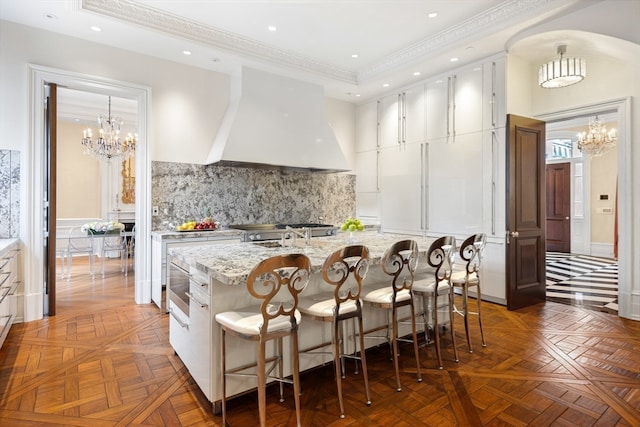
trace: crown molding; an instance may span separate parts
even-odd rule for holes
[[[504,28],[511,22],[522,22],[528,19],[543,19],[549,11],[570,7],[580,0],[507,0],[475,16],[433,36],[415,43],[357,71],[337,67],[288,50],[273,47],[256,40],[243,37],[237,34],[201,24],[130,0],[72,0],[80,10],[88,11],[140,26],[197,42],[252,59],[258,59],[273,64],[292,68],[326,78],[354,85],[366,82],[379,76],[445,51],[455,45],[478,37],[482,34]]]
[[[499,29],[505,28],[510,21],[517,19],[521,21],[531,16],[541,16],[545,12],[555,8],[566,7],[578,1],[574,0],[570,2],[563,0],[507,0],[469,19],[447,29],[433,36],[415,43],[400,50],[365,68],[358,73],[358,82],[363,83],[380,75],[391,72],[403,66],[425,59],[434,54],[445,51],[449,48],[464,41],[473,39],[486,32],[494,32]]]
[[[260,59],[278,65],[291,67],[332,79],[351,84],[357,84],[357,76],[355,71],[339,68],[290,51],[273,47],[253,39],[242,37],[234,33],[211,27],[128,0],[81,0],[80,9],[138,25],[146,28],[160,31],[254,59]]]

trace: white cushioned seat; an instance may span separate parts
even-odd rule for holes
[[[370,303],[379,304],[390,304],[393,300],[393,291],[390,285],[386,284],[385,286],[377,289],[367,290],[365,287],[363,290],[362,297],[363,301]],[[397,292],[396,298],[396,302],[407,301],[410,297],[410,293],[406,288]]]
[[[299,298],[298,305],[298,309],[301,313],[312,316],[322,318],[334,316],[334,309],[336,305],[333,292],[324,292],[312,296]],[[345,314],[353,312],[357,309],[355,302],[356,301],[350,300],[340,304],[340,314]]]
[[[263,317],[258,306],[244,308],[239,310],[219,313],[215,315],[215,320],[220,324],[239,333],[247,335],[258,335],[263,324]],[[284,316],[280,316],[269,321],[267,333],[270,333],[279,330],[284,330],[292,328],[289,318]],[[301,319],[300,312],[296,309],[295,316],[296,320],[299,326]]]

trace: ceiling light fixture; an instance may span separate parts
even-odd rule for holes
[[[92,138],[92,130],[89,128],[83,131],[82,144],[84,148],[84,154],[90,155],[96,159],[109,161],[114,158],[124,160],[134,155],[137,143],[137,135],[129,134],[122,142],[120,138],[120,130],[123,124],[123,120],[118,117],[113,118],[111,115],[111,98],[110,95],[108,99],[109,105],[107,118],[101,114],[98,119],[98,123],[100,127],[99,136],[95,142]]]
[[[192,54],[191,51],[185,50],[184,49],[182,53],[187,56],[191,55]]]
[[[456,57],[452,57],[451,59],[450,57],[450,62],[456,62],[460,59]]]
[[[273,32],[277,31],[277,27],[272,25],[270,25],[269,27],[268,25],[268,30],[272,32]]]
[[[434,18],[438,16],[438,13],[436,12],[431,12],[433,13],[429,13],[428,16],[430,18]]]
[[[605,125],[600,120],[597,115],[589,119],[589,132],[585,131],[578,133],[578,141],[577,146],[580,151],[591,156],[599,156],[609,151],[616,146],[617,137],[615,129],[607,130]]]
[[[556,52],[560,55],[559,59],[556,59],[542,65],[539,71],[539,85],[543,88],[557,88],[569,86],[582,81],[586,75],[586,61],[582,58],[563,58],[566,51],[566,45],[559,45]]]
[[[358,58],[359,55],[357,54],[352,54],[351,57],[354,58]]]
[[[102,31],[101,27],[97,26],[91,26],[90,29],[96,32],[100,32]]]

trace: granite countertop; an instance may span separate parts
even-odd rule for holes
[[[4,255],[5,251],[13,244],[19,240],[16,238],[2,238],[4,239],[0,239],[0,255]]]
[[[152,239],[160,241],[168,239],[173,240],[208,237],[215,237],[236,236],[240,237],[245,232],[241,230],[231,229],[226,229],[206,230],[184,231],[183,232],[177,231],[154,231],[151,233]]]
[[[295,247],[290,246],[282,247],[268,247],[279,241],[218,244],[210,245],[188,246],[169,249],[169,255],[201,271],[210,277],[226,285],[244,285],[248,274],[255,265],[262,260],[275,255],[293,253],[302,253],[308,256],[312,265],[312,273],[320,272],[322,265],[329,254],[343,246],[348,244],[348,233],[338,233],[338,236],[312,238],[310,247],[305,247],[303,239],[298,239]],[[355,244],[364,244],[369,248],[371,265],[379,264],[384,251],[395,241],[406,239],[412,239],[417,241],[420,253],[424,255],[433,239],[406,235],[380,233],[373,231],[355,232]]]

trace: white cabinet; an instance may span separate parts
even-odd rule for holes
[[[16,293],[19,285],[18,272],[18,267],[19,243],[16,241],[4,249],[0,255],[0,346],[2,346],[17,315],[17,306]]]
[[[426,133],[428,141],[449,137],[450,127],[449,121],[450,119],[450,76],[441,76],[426,83]]]
[[[427,140],[433,140],[443,138],[454,139],[459,135],[479,131],[483,129],[483,87],[484,81],[482,64],[455,71],[445,76],[440,76],[426,83],[426,108]]]
[[[505,89],[505,81],[506,69],[504,56],[485,63],[483,67],[484,82],[483,85],[484,89],[483,102],[483,129],[491,129],[502,128],[506,126]]]
[[[424,141],[426,137],[425,128],[425,84],[420,84],[406,89],[400,92],[384,97],[381,102],[380,119],[380,147],[389,147],[397,145]]]
[[[213,352],[212,341],[212,328],[213,322],[210,310],[211,298],[210,292],[209,279],[192,267],[170,263],[171,274],[170,287],[177,290],[169,297],[168,310],[170,314],[169,327],[169,341],[195,381],[208,399],[212,400],[212,389],[211,384]],[[179,304],[175,302],[183,301]]]
[[[428,158],[428,229],[435,232],[453,234],[468,235],[482,230],[483,222],[483,203],[485,195],[483,176],[483,131],[469,134],[456,136],[455,143],[447,142],[447,138],[429,142]]]
[[[374,150],[372,151],[367,151],[359,153],[356,153],[356,164],[355,168],[356,172],[356,193],[369,192],[377,192],[379,188],[378,176],[379,172],[379,150]]]
[[[357,123],[356,132],[356,152],[358,153],[377,149],[379,145],[379,132],[380,110],[380,99],[357,106],[356,119]]]
[[[380,179],[381,191],[381,214],[382,230],[386,232],[409,233],[418,233],[424,228],[424,205],[425,201],[423,187],[424,178],[423,173],[424,152],[426,144],[418,143],[386,148],[381,150],[381,175]]]

